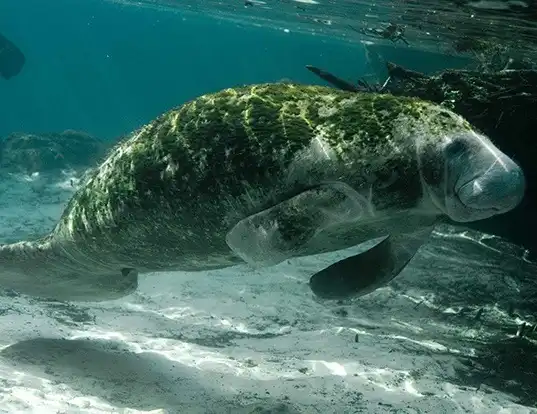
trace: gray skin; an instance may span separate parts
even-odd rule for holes
[[[389,256],[390,267],[377,272],[368,260],[359,265],[353,278],[362,278],[355,293],[360,295],[385,283],[400,272],[426,238],[435,222],[444,215],[461,222],[487,218],[513,209],[524,196],[524,177],[519,167],[461,117],[437,105],[411,98],[340,91],[325,87],[284,84],[264,84],[225,90],[201,97],[169,111],[120,142],[73,196],[53,232],[39,239],[0,246],[0,285],[27,294],[61,300],[103,301],[122,297],[136,290],[139,274],[162,271],[198,271],[223,268],[246,262],[263,266],[275,264],[286,258],[337,250],[389,234],[391,243],[380,243],[381,257]],[[311,284],[316,294],[323,286]]]

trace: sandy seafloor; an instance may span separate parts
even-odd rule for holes
[[[390,286],[349,302],[324,302],[316,300],[307,285],[309,275],[345,252],[292,260],[270,269],[252,270],[245,266],[203,273],[166,273],[141,276],[139,292],[119,300],[95,304],[72,304],[48,302],[6,291],[0,299],[0,413],[338,413],[536,413],[537,347],[533,338],[516,339],[517,323],[534,323],[533,314],[537,314],[537,267],[521,260],[518,249],[492,238],[484,240],[494,249],[477,242],[478,233],[455,233],[453,228],[443,226],[403,272]],[[73,191],[70,174],[49,178],[3,174],[0,183],[0,237],[6,242],[41,234],[51,229]]]

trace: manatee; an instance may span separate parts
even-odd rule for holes
[[[256,267],[272,266],[287,259],[340,250],[376,239],[383,240],[369,250],[335,264],[311,276],[310,287],[321,299],[361,295],[382,286],[402,271],[440,219],[447,217],[460,222],[479,220],[511,210],[524,196],[525,181],[521,169],[462,117],[438,105],[414,98],[379,94],[340,91],[329,87],[274,83],[231,88],[199,97],[171,110],[126,137],[111,149],[104,161],[92,171],[68,203],[54,230],[43,238],[0,246],[0,286],[26,294],[59,300],[102,301],[122,297],[137,289],[139,274],[166,271],[202,271],[246,264]]]
[[[0,76],[6,79],[9,79],[19,74],[23,67],[26,60],[24,55],[20,49],[15,44],[0,33]]]

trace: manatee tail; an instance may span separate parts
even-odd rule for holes
[[[32,294],[31,291],[38,291],[40,280],[32,275],[31,269],[34,265],[37,269],[42,254],[38,244],[24,241],[20,242],[0,245],[0,287],[4,289],[9,289],[14,290],[20,293],[27,293]]]
[[[63,249],[47,241],[28,242],[25,241],[11,244],[0,245],[0,289],[9,289],[22,294],[48,299],[67,301],[102,301],[116,299],[127,295],[137,289],[138,281],[138,273],[133,269],[104,269],[77,261],[67,255]]]

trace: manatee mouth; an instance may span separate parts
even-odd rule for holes
[[[525,182],[524,175],[521,169],[517,167],[502,170],[498,169],[492,173],[489,171],[483,174],[476,174],[470,179],[464,179],[463,184],[458,185],[454,195],[457,202],[466,209],[471,220],[477,220],[504,213],[513,209],[522,201],[525,191]]]
[[[522,169],[511,159],[494,146],[486,137],[474,133],[470,133],[459,139],[454,139],[445,147],[444,182],[444,210],[451,219],[460,222],[465,222],[481,220],[513,210],[522,200],[525,192],[525,179]]]
[[[501,210],[496,206],[490,206],[482,205],[476,201],[476,194],[479,193],[480,188],[478,182],[479,173],[470,179],[468,179],[461,185],[457,185],[456,191],[454,192],[457,200],[462,206],[478,210]]]
[[[481,204],[478,199],[479,195],[483,192],[483,188],[479,184],[477,176],[467,181],[459,187],[455,194],[457,199],[463,206],[477,210],[501,211],[503,209],[495,205]]]

